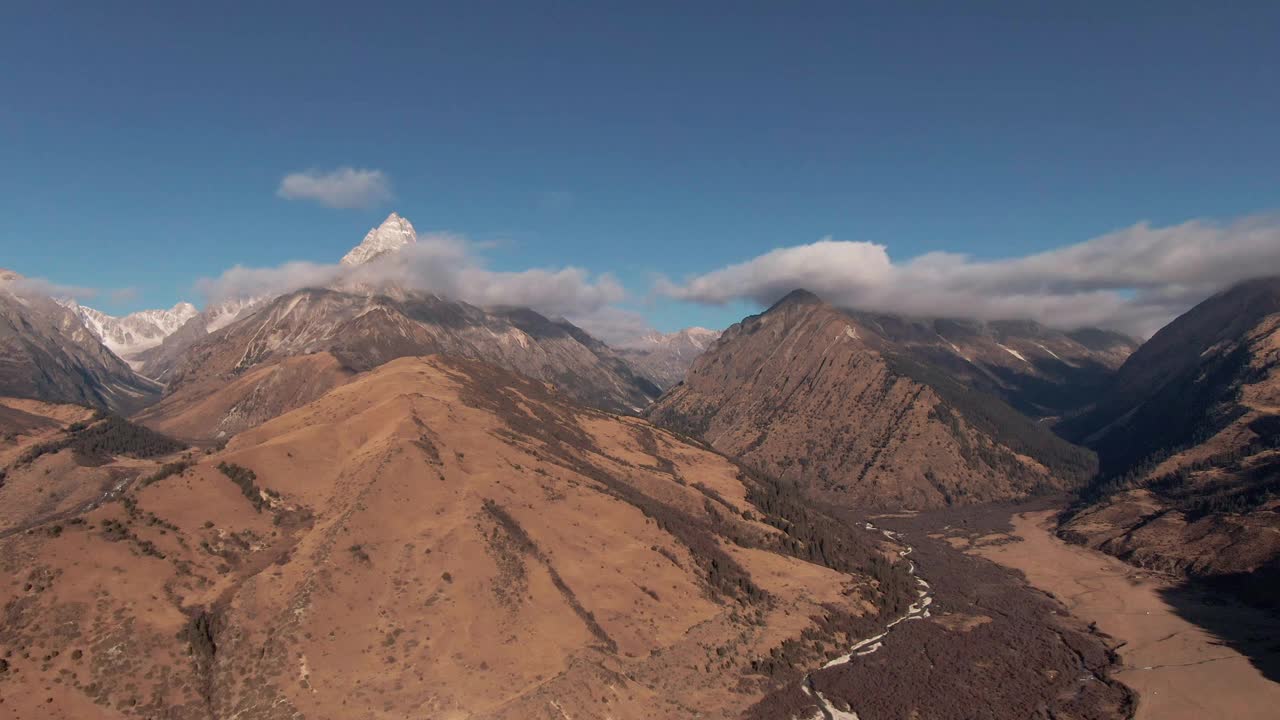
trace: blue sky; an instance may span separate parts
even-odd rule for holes
[[[1223,221],[1276,210],[1280,159],[1279,5],[1272,3],[1063,3],[1056,9],[1001,3],[717,3],[359,3],[245,4],[6,3],[0,27],[0,265],[66,285],[138,291],[93,302],[113,313],[195,299],[193,284],[233,265],[272,266],[291,260],[333,261],[394,208],[424,232],[443,229],[486,244],[483,258],[495,271],[572,266],[615,274],[631,294],[626,303],[664,330],[695,323],[722,327],[753,307],[759,296],[646,300],[657,274],[676,280],[826,237],[883,244],[895,264],[929,252],[963,253],[979,260],[1018,257],[1073,244],[1147,220],[1159,228],[1203,217]],[[276,191],[286,173],[344,166],[381,170],[389,179],[395,200],[349,210],[281,198]]]

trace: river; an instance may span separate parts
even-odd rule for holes
[[[908,572],[914,579],[917,586],[917,601],[911,604],[903,615],[886,624],[882,632],[854,643],[847,653],[829,661],[822,668],[827,669],[852,662],[855,658],[873,654],[884,646],[884,640],[895,627],[906,621],[930,617],[929,608],[933,601],[932,591],[928,582],[918,575],[915,562],[907,558],[914,551],[913,547],[904,543],[897,532],[886,529],[878,529],[873,523],[867,522],[864,529],[872,532],[879,530],[887,539],[903,545],[904,549],[899,552],[899,556],[908,562]],[[842,711],[836,707],[814,687],[811,675],[806,675],[801,686],[802,691],[813,698],[820,710],[815,720],[859,720],[857,713]]]

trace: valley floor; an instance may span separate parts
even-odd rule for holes
[[[1179,588],[1169,580],[1143,572],[1113,557],[1062,541],[1053,534],[1053,511],[1018,512],[1012,519],[1012,533],[993,533],[971,540],[951,535],[951,543],[1023,573],[1033,586],[1056,597],[1076,616],[1114,638],[1123,667],[1112,675],[1140,695],[1136,718],[1170,720],[1228,717],[1242,720],[1274,718],[1280,705],[1280,683],[1270,679],[1264,669],[1274,667],[1280,658],[1275,638],[1280,637],[1280,620],[1197,591]],[[1232,628],[1232,638],[1222,637],[1208,628]]]
[[[1070,614],[1064,605],[1031,586],[1018,572],[957,547],[1000,535],[1007,528],[1012,506],[985,505],[937,512],[872,516],[875,532],[887,530],[906,547],[932,602],[911,621],[900,622],[871,645],[857,645],[851,658],[811,672],[804,683],[789,686],[767,698],[747,716],[753,720],[791,717],[818,720],[847,717],[875,720],[879,718],[929,718],[933,720],[1023,720],[1048,717],[1131,718],[1137,696],[1112,675],[1119,668],[1109,650],[1114,641],[1090,629],[1087,622]],[[820,707],[812,706],[815,696],[823,701]]]

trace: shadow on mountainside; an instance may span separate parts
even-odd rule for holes
[[[1272,682],[1280,682],[1280,557],[1252,573],[1240,573],[1184,583],[1161,591],[1162,598],[1181,617],[1208,631],[1224,645],[1241,653]]]

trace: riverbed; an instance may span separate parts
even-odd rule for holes
[[[1138,570],[1111,556],[1063,542],[1053,534],[1053,511],[1042,510],[1014,515],[1011,536],[974,544],[971,552],[1023,573],[1031,585],[1056,597],[1075,615],[1115,639],[1123,666],[1111,675],[1138,693],[1137,720],[1201,720],[1205,718],[1232,718],[1236,720],[1272,720],[1280,716],[1280,683],[1270,681],[1249,657],[1228,645],[1225,639],[1183,617],[1192,614],[1214,614],[1218,620],[1213,627],[1236,627],[1259,638],[1280,638],[1280,623],[1264,614],[1208,596],[1189,614],[1186,599],[1176,609],[1167,598],[1173,581]]]
[[[1110,676],[1113,665],[1107,639],[1090,632],[1086,624],[1070,615],[1064,606],[1028,584],[1018,572],[956,548],[950,539],[982,537],[1007,531],[1011,509],[993,506],[924,514],[867,517],[869,531],[880,533],[896,550],[916,579],[918,603],[888,628],[874,629],[795,683],[781,689],[752,717],[773,718],[928,718],[932,720],[1025,720],[1032,717],[1127,718],[1136,701],[1133,692]]]

